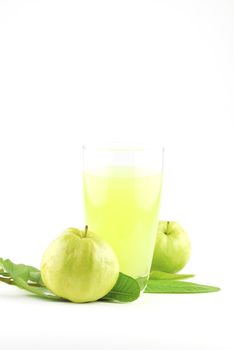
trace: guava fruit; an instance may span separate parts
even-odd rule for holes
[[[76,228],[68,228],[56,239],[49,245],[42,258],[41,267],[41,275],[45,286],[57,295],[73,302],[91,302],[99,299],[108,293],[114,286],[118,278],[119,272],[119,265],[118,260],[111,246],[104,241],[95,234],[88,231],[87,225],[85,231],[80,230]]]
[[[191,245],[189,237],[185,230],[177,222],[171,221],[160,221],[159,223],[155,246],[153,258],[151,267],[151,271],[158,270],[170,273],[175,273],[181,270],[185,266],[189,259],[191,251]]]

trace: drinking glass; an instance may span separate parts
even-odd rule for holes
[[[159,216],[159,212],[162,183],[163,161],[163,148],[147,147],[121,147],[83,146],[83,185],[85,216],[86,223],[91,231],[97,234],[110,244],[118,257],[120,265],[120,271],[139,280],[142,288],[146,285],[150,270],[154,249]]]

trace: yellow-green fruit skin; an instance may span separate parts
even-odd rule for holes
[[[188,261],[190,257],[191,249],[191,244],[188,235],[184,229],[176,222],[171,221],[171,222],[164,221],[160,221],[159,223],[153,258],[151,267],[151,271],[158,270],[170,273],[175,273],[181,270],[185,266]]]
[[[85,233],[75,228],[66,229],[66,231],[49,245],[42,258],[41,267],[41,275],[45,286],[57,295],[73,302],[91,302],[99,299],[108,293],[113,287],[118,279],[119,271],[119,265],[117,257],[111,247],[104,241],[94,234],[90,232]]]

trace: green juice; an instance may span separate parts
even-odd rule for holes
[[[150,269],[157,229],[162,178],[161,174],[151,172],[131,167],[111,167],[84,172],[84,195],[86,219],[89,229],[99,235],[109,243],[117,254],[120,264],[120,271],[136,278],[143,278],[148,276]]]

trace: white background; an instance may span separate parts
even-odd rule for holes
[[[8,286],[0,284],[0,329],[1,349],[85,349],[228,350],[234,348],[233,333],[233,224],[234,172],[233,167],[234,99],[234,2],[230,0],[206,1],[120,1],[0,0],[0,256],[15,261],[40,266],[40,258],[48,243],[68,226],[83,226],[81,179],[81,144],[91,142],[149,142],[166,146],[164,183],[161,214],[161,218],[180,222],[187,230],[192,240],[193,254],[184,272],[197,273],[195,281],[221,286],[221,293],[197,295],[145,295],[134,303],[124,305],[103,303],[82,304],[56,303],[40,300]]]

